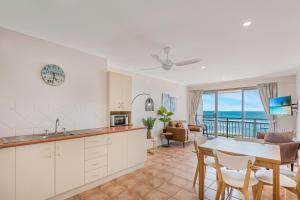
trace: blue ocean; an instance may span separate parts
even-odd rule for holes
[[[267,119],[266,116],[265,112],[259,111],[245,111],[244,114],[244,119],[250,119],[265,120]],[[219,117],[217,118],[224,118],[237,119],[242,118],[242,112],[238,111],[219,111],[217,116]],[[215,116],[215,112],[213,111],[203,111],[203,114],[204,118],[210,118]]]
[[[206,125],[208,134],[214,134],[217,128],[218,135],[225,135],[230,137],[241,136],[252,137],[256,137],[257,132],[266,132],[269,128],[269,124],[265,113],[258,111],[245,111],[243,119],[242,112],[238,111],[219,111],[217,117],[218,115],[217,122],[217,127],[215,127],[215,120],[216,120],[214,111],[203,111],[203,123]]]

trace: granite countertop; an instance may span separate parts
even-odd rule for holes
[[[119,126],[117,127],[108,127],[92,129],[78,130],[67,132],[71,134],[72,135],[65,135],[61,136],[44,138],[34,139],[26,141],[21,141],[10,143],[4,143],[3,138],[0,138],[0,148],[14,147],[19,146],[42,143],[49,142],[78,138],[85,137],[114,133],[119,132],[131,131],[134,130],[145,129],[145,127],[135,126]]]

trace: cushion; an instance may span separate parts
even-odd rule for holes
[[[228,170],[224,168],[222,168],[221,171],[224,182],[231,186],[238,188],[242,188],[244,184],[245,174],[246,176],[246,171],[244,170],[237,171],[235,170]],[[251,173],[249,181],[249,185],[250,187],[257,184],[258,182],[253,171],[251,171]]]
[[[176,127],[180,128],[184,128],[183,123],[182,122],[178,122],[177,124],[176,122]]]
[[[274,143],[283,143],[292,142],[293,140],[293,133],[291,132],[287,132],[277,133],[269,132],[271,133],[267,133],[265,137],[265,142]]]
[[[262,132],[257,132],[257,139],[265,139],[265,137],[266,133]]]
[[[256,176],[258,180],[271,185],[273,184],[273,172],[274,171],[270,170],[263,169],[256,172]],[[296,188],[297,184],[294,180],[282,174],[280,174],[280,186],[285,187],[292,188]]]
[[[170,121],[169,124],[170,127],[175,127],[176,123],[172,121]]]

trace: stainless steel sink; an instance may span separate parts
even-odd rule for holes
[[[56,137],[69,136],[74,135],[78,135],[80,134],[76,134],[71,132],[67,132],[65,133],[51,134],[45,135],[42,137],[47,138],[52,138]]]
[[[40,140],[50,138],[60,137],[74,135],[78,135],[71,132],[68,132],[64,133],[55,134],[41,135],[27,135],[19,136],[7,137],[1,138],[4,144],[15,143],[20,142],[24,142],[34,140]]]
[[[2,138],[3,142],[3,143],[7,144],[9,143],[24,142],[28,141],[33,140],[43,139],[44,136],[40,135],[25,135],[21,136],[17,136],[9,137]]]

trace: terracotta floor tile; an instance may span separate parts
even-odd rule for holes
[[[153,177],[149,179],[144,182],[144,183],[149,185],[154,188],[156,188],[161,185],[165,182],[162,178]]]
[[[78,195],[72,197],[67,199],[65,200],[80,200],[80,196]]]
[[[190,183],[192,183],[186,179],[182,178],[178,176],[175,176],[168,181],[171,183],[177,185],[183,188],[185,186]]]
[[[161,170],[159,174],[155,175],[156,177],[161,178],[165,181],[170,180],[174,175],[171,173],[164,170]]]
[[[189,184],[188,184],[183,188],[186,190],[193,193],[198,194],[199,189],[199,185],[197,183],[194,188],[192,183]]]
[[[114,198],[114,200],[142,200],[142,198],[136,194],[134,193],[132,193],[128,191],[125,191],[123,192]]]
[[[139,183],[130,190],[131,193],[135,193],[140,196],[143,197],[153,190],[153,187],[150,186],[144,183]]]
[[[80,199],[81,200],[110,200],[111,198],[102,191],[100,189],[96,188],[95,189],[89,190],[79,195]]]
[[[174,184],[168,183],[170,182],[166,182],[164,183],[156,189],[170,196],[173,196],[174,195],[181,190],[182,190],[182,188]]]
[[[192,151],[194,147],[192,143],[187,143],[184,149],[180,143],[172,143],[171,147],[168,148],[160,147],[154,155],[149,155],[144,168],[135,171],[129,174],[116,179],[105,184],[82,193],[68,199],[69,200],[151,200],[163,200],[167,199],[172,200],[188,200],[193,199],[198,196],[198,183],[195,188],[192,186],[194,174],[196,168],[197,160],[195,155]],[[207,167],[206,171],[205,190],[204,196],[206,200],[214,200],[216,192],[216,173],[215,168]],[[298,196],[281,188],[281,199],[296,200]],[[262,198],[264,200],[272,199],[272,187],[266,186],[263,191]],[[285,166],[281,166],[281,172],[289,176],[295,176],[295,172],[290,172],[290,169]],[[233,192],[232,200],[238,200],[242,197],[237,190]]]
[[[137,179],[131,178],[128,179],[120,181],[122,182],[116,182],[127,189],[130,189],[134,187],[140,183]]]
[[[126,190],[126,188],[116,183],[113,182],[109,182],[112,184],[102,187],[101,186],[101,191],[102,191],[110,197],[114,197],[118,195],[122,192]]]
[[[141,172],[140,172],[134,175],[134,177],[135,179],[140,181],[145,182],[149,179],[153,177],[152,175]]]
[[[184,190],[179,191],[175,196],[172,197],[178,200],[197,200],[197,194],[193,193],[183,189]]]
[[[149,193],[149,194],[144,197],[145,200],[167,200],[171,197],[166,194],[156,190],[153,190],[153,191]]]

